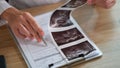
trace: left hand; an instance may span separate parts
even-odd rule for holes
[[[115,5],[116,1],[117,0],[87,0],[87,3],[90,5],[95,5],[105,8],[110,8]]]

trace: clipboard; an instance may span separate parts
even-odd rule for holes
[[[69,0],[68,2],[61,7],[58,8],[54,11],[49,12],[41,15],[36,16],[35,19],[37,22],[41,27],[45,33],[44,39],[48,45],[49,46],[45,46],[44,42],[37,43],[37,42],[35,39],[31,41],[32,40],[27,39],[23,40],[14,35],[14,34],[10,29],[11,34],[15,40],[18,47],[27,64],[29,68],[57,68],[62,67],[62,66],[71,64],[75,62],[84,62],[92,59],[95,58],[102,56],[102,53],[98,48],[95,43],[90,40],[84,32],[80,26],[71,15],[71,12],[80,6],[81,7],[86,5],[86,0],[73,0]],[[84,2],[82,3],[81,1],[82,1]],[[77,2],[79,3],[76,3]],[[75,3],[77,4],[74,4]]]

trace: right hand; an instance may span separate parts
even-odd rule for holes
[[[115,5],[116,1],[117,0],[87,0],[87,3],[90,5],[96,5],[104,8],[108,8],[106,9],[110,8]]]
[[[3,12],[1,16],[1,18],[2,18],[8,21],[8,23],[14,33],[17,37],[25,39],[26,38],[35,39],[33,38],[37,39],[38,42],[42,41],[41,40],[41,36],[45,35],[44,34],[43,30],[39,27],[31,14],[27,12],[23,12],[18,10],[15,8],[9,8]]]

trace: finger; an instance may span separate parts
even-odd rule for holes
[[[42,37],[37,31],[37,33],[36,37],[38,42],[41,42],[42,41]]]
[[[106,0],[106,6],[104,7],[109,8],[111,7],[116,4],[114,3],[117,1],[113,0]]]
[[[19,32],[21,35],[25,35],[27,37],[31,36],[30,35],[29,31],[21,24],[18,26]]]
[[[34,18],[29,18],[31,15],[28,16],[28,13],[23,14],[26,16],[27,17],[25,17],[27,21],[31,27],[34,33],[35,37],[39,43],[41,41],[41,37],[39,35],[38,29],[38,25],[36,25],[36,21],[35,23]]]
[[[23,26],[28,30],[30,35],[29,36],[30,39],[33,39],[35,35],[34,34],[33,30],[32,29],[30,25],[29,27],[29,25],[23,16],[21,14],[20,21],[21,21]]]
[[[39,29],[41,33],[45,33],[43,31],[38,25],[31,14],[29,13],[25,13],[25,15],[24,13],[25,17],[31,25],[33,28],[33,29],[38,31]]]
[[[44,31],[42,30],[40,29],[42,28],[38,29],[38,31],[39,35],[44,36]]]
[[[33,29],[35,34],[35,36],[39,43],[41,41],[41,37],[39,37],[44,35],[44,33],[40,27],[39,27],[34,19],[29,13],[25,13],[24,15],[29,24]]]
[[[15,28],[12,28],[12,30],[15,34],[16,36],[23,39],[27,37],[25,35],[21,35],[19,32],[19,29]]]

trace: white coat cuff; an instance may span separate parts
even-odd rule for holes
[[[7,9],[11,7],[13,7],[7,3],[7,2],[3,0],[4,1],[0,1],[0,15]]]

